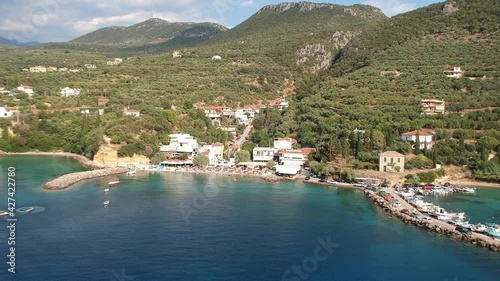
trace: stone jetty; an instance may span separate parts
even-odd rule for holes
[[[500,252],[500,241],[483,234],[477,233],[466,234],[455,230],[455,227],[445,222],[434,219],[430,222],[424,219],[415,218],[402,212],[397,208],[393,207],[381,196],[371,190],[365,189],[364,194],[382,208],[382,209],[391,214],[405,223],[414,225],[432,232],[449,237],[453,239],[466,242],[474,246],[487,248],[495,252]],[[398,200],[402,202],[402,199]]]
[[[53,190],[61,190],[66,188],[76,183],[84,180],[113,175],[126,173],[129,170],[126,168],[117,167],[119,168],[108,168],[89,171],[82,172],[78,172],[64,175],[47,183],[43,187],[44,189]]]

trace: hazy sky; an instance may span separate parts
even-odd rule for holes
[[[67,41],[89,32],[103,27],[115,25],[128,26],[155,17],[170,21],[197,22],[216,22],[230,28],[235,26],[245,20],[265,5],[274,4],[287,1],[271,0],[0,0],[0,36],[24,42],[28,41],[53,42]],[[436,2],[442,2],[435,0],[338,0],[333,2],[329,1],[310,1],[314,2],[329,2],[334,4],[349,5],[360,3],[372,5],[381,9],[388,17]]]

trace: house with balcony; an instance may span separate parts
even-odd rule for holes
[[[283,149],[279,150],[278,155],[279,160],[277,165],[275,166],[277,174],[286,175],[294,175],[298,173],[309,159],[309,155],[315,152],[317,150],[313,148],[303,148],[299,149]]]
[[[83,106],[80,110],[80,112],[82,115],[89,116],[99,116],[104,114],[104,109],[103,109],[96,107]]]
[[[266,162],[270,160],[274,160],[275,156],[278,151],[277,149],[268,147],[255,147],[253,150],[253,161],[256,162]]]
[[[433,135],[425,131],[421,130],[415,130],[413,131],[407,132],[402,134],[401,136],[401,140],[411,142],[415,144],[417,143],[417,136],[420,144],[419,150],[426,149],[431,149],[433,145]]]
[[[404,173],[404,161],[405,163],[404,155],[395,151],[387,151],[382,153],[381,153],[379,157],[379,171],[384,172],[391,172]]]
[[[288,108],[289,106],[288,100],[287,102],[285,99],[282,99],[280,103],[276,105],[277,108],[281,111],[282,111]]]
[[[420,105],[422,112],[422,114],[430,115],[437,114],[444,114],[445,112],[445,102],[444,100],[430,99],[423,99],[420,101]]]
[[[170,139],[170,143],[167,145],[160,145],[160,152],[163,152],[165,155],[173,157],[178,157],[184,153],[186,153],[190,159],[199,147],[197,140],[189,134],[182,133],[178,134],[169,134]]]

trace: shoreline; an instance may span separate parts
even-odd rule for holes
[[[65,152],[6,152],[0,151],[0,156],[51,156],[66,157],[71,158],[75,160],[84,167],[92,169],[97,169],[112,168],[106,165],[96,163],[89,159],[84,156],[73,153]]]

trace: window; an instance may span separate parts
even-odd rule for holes
[[[391,157],[391,163],[394,163],[394,158]]]
[[[400,163],[401,162],[401,158],[397,158],[398,161],[396,162]]]
[[[387,162],[387,158],[385,156],[384,158],[384,162]]]

